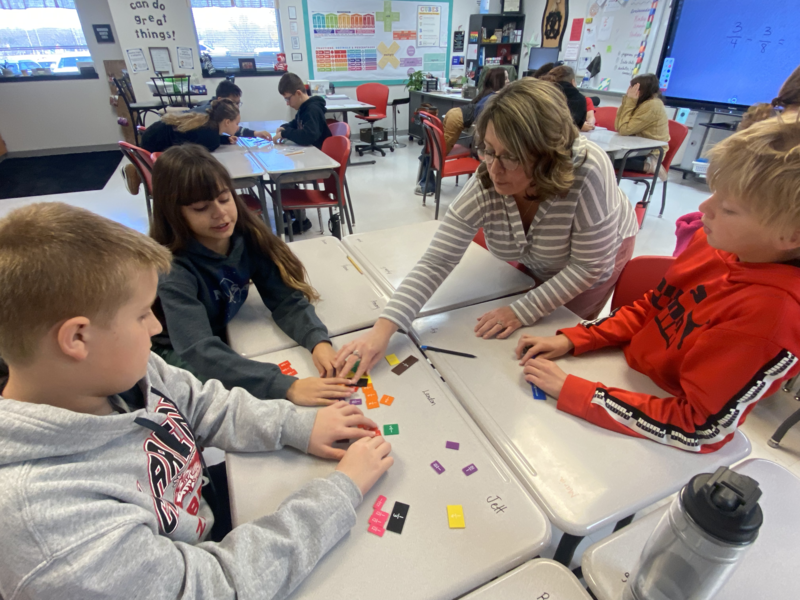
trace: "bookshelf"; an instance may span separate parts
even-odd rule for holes
[[[525,13],[514,13],[510,14],[479,14],[470,16],[467,43],[466,71],[471,80],[477,84],[483,67],[501,64],[509,64],[514,65],[519,73],[522,50],[522,36],[524,31],[525,19]]]

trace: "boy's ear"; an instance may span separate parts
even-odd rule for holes
[[[778,236],[777,242],[781,250],[786,251],[791,251],[800,249],[800,228],[796,228],[794,229],[787,229]]]
[[[89,351],[88,344],[90,337],[90,327],[91,323],[89,319],[85,317],[74,317],[63,322],[58,328],[56,334],[58,346],[64,354],[76,361],[82,361],[86,359]]]

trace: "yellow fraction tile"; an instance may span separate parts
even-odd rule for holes
[[[463,509],[462,505],[447,505],[447,510],[449,526],[451,528],[465,528],[465,523]]]
[[[395,354],[392,354],[385,356],[385,358],[390,365],[390,366],[394,366],[400,363],[400,362],[396,355]]]

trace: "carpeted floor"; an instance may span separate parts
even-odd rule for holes
[[[117,151],[94,152],[22,158],[9,158],[0,162],[0,199],[16,198],[96,190],[102,190],[119,165],[122,158],[121,152]]]

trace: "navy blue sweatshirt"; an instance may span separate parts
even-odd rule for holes
[[[200,377],[219,380],[228,388],[241,387],[257,397],[269,399],[286,398],[287,391],[297,378],[281,374],[278,365],[253,361],[238,355],[227,343],[226,326],[237,313],[247,298],[249,280],[253,281],[277,325],[300,345],[311,351],[319,342],[330,341],[327,329],[303,294],[284,284],[276,264],[247,241],[242,234],[236,232],[232,235],[229,256],[221,256],[192,239],[187,249],[174,254],[171,272],[159,279],[158,295],[163,313],[160,317],[165,331],[152,339],[158,345],[171,346]]]
[[[307,146],[312,145],[320,149],[325,139],[332,136],[325,116],[326,102],[323,96],[310,96],[300,107],[292,121],[281,126],[285,130],[281,133],[283,137],[300,145]]]
[[[184,132],[180,132],[173,126],[166,124],[162,121],[157,121],[147,128],[141,139],[140,146],[149,152],[162,152],[173,146],[188,143],[200,144],[212,152],[222,144],[230,144],[230,138],[219,134],[218,125],[206,126]]]

